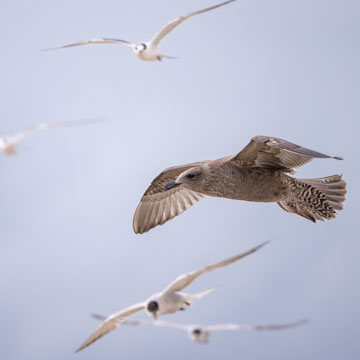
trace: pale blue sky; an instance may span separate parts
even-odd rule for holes
[[[0,157],[1,240],[0,245],[1,330],[0,349],[1,359],[164,359],[240,359],[358,359],[360,351],[359,336],[360,309],[358,215],[360,173],[357,144],[359,128],[360,3],[355,0],[243,0],[193,19],[180,27],[161,43],[161,50],[179,60],[148,63],[138,60],[128,48],[112,45],[89,46],[43,53],[39,49],[94,37],[117,37],[132,41],[146,40],[173,18],[215,3],[207,0],[168,1],[62,0],[4,0],[0,12],[0,37],[2,50],[0,60],[0,134],[12,133],[38,122],[70,120],[98,116],[106,118],[106,122],[86,127],[70,128],[39,134],[23,142],[18,155],[12,158]],[[155,176],[168,166],[229,155],[241,150],[253,135],[277,136],[321,152],[345,157],[345,161],[317,160],[298,170],[297,177],[319,177],[342,172],[348,183],[348,194],[344,209],[335,220],[315,224],[284,212],[275,204],[260,204],[210,198],[204,200],[179,217],[143,235],[134,235],[132,228],[133,213],[143,193]],[[231,322],[280,323],[307,317],[312,321],[301,328],[279,332],[216,334],[207,347],[191,343],[183,333],[159,328],[120,328],[77,355],[72,353],[99,324],[87,315],[92,311],[108,315],[141,300],[164,287],[178,275],[241,252],[270,238],[275,240],[260,252],[228,268],[206,275],[189,289],[195,291],[215,286],[218,290],[197,302],[192,309],[162,318],[171,321],[205,323]]]

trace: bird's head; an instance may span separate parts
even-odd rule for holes
[[[147,45],[144,43],[137,43],[139,44],[135,44],[134,49],[133,47],[134,51],[138,54],[141,54],[143,52],[147,49]]]
[[[169,190],[176,187],[181,185],[192,190],[202,192],[204,189],[204,183],[205,177],[204,168],[202,167],[194,167],[180,174],[177,179],[173,182],[168,184],[164,187],[164,190]]]
[[[209,337],[209,332],[197,326],[191,329],[190,328],[189,335],[191,340],[198,343],[203,342],[201,343],[207,342],[207,341]]]
[[[153,300],[152,300],[148,302],[146,306],[146,309],[150,316],[154,318],[155,319],[157,319],[158,315],[159,307],[159,303],[157,301]]]

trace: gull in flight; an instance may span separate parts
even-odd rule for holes
[[[7,135],[0,137],[0,151],[7,155],[14,155],[17,151],[18,147],[18,143],[25,138],[38,132],[46,130],[64,127],[83,125],[91,124],[100,121],[100,119],[84,119],[80,120],[68,121],[48,123],[45,122],[37,124],[21,132],[17,133],[13,135]]]
[[[207,266],[199,270],[193,271],[182,275],[177,278],[171,283],[161,292],[151,295],[145,302],[138,303],[109,316],[96,330],[76,351],[77,352],[88,346],[106,334],[115,329],[129,317],[138,312],[145,310],[147,315],[155,319],[159,316],[166,314],[171,314],[180,310],[184,310],[191,305],[194,300],[199,299],[215,289],[210,289],[193,294],[181,292],[200,276],[208,272],[224,267],[237,261],[255,252],[266,244],[267,241],[245,252],[212,265]]]
[[[209,196],[257,202],[275,202],[285,211],[299,215],[313,222],[334,219],[337,214],[335,210],[341,210],[345,199],[346,189],[346,182],[342,179],[342,175],[338,174],[322,178],[306,179],[298,179],[289,176],[285,173],[294,173],[294,169],[303,165],[316,158],[331,158],[343,160],[339,157],[333,157],[314,151],[275,137],[263,136],[255,136],[244,149],[237,154],[211,161],[204,161],[168,168],[155,178],[144,194],[134,214],[133,227],[135,233],[143,233],[179,215],[203,198]]]
[[[296,322],[283,324],[264,325],[242,324],[234,324],[236,323],[210,325],[186,324],[163,321],[159,320],[155,321],[139,320],[129,321],[124,321],[121,325],[136,326],[147,325],[165,327],[173,328],[183,330],[187,332],[190,339],[191,340],[197,343],[207,343],[212,333],[219,331],[257,331],[282,330],[292,328],[302,325],[308,322],[308,320],[304,319]],[[92,317],[98,320],[105,320],[104,316],[96,314],[91,314]]]
[[[189,14],[178,18],[169,22],[156,34],[148,41],[144,42],[134,43],[127,41],[118,39],[104,38],[86,40],[53,48],[45,49],[43,50],[52,50],[72,47],[93,44],[114,44],[125,45],[132,48],[137,57],[142,60],[147,61],[162,60],[162,58],[167,58],[174,59],[173,57],[167,56],[162,54],[158,48],[158,46],[161,40],[179,25],[191,18],[195,16],[209,11],[220,7],[235,1],[237,0],[229,0],[207,8],[197,11],[193,12]]]

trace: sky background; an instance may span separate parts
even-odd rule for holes
[[[72,120],[101,116],[107,121],[90,126],[61,129],[35,135],[21,143],[18,156],[0,158],[1,237],[0,242],[0,354],[2,359],[164,359],[240,359],[358,359],[360,352],[360,311],[358,211],[360,173],[358,143],[360,108],[360,21],[360,3],[356,0],[241,0],[186,22],[169,35],[161,44],[162,52],[180,59],[148,63],[138,60],[129,48],[113,45],[97,45],[47,52],[37,50],[94,37],[112,37],[134,41],[147,40],[171,19],[217,3],[205,0],[170,1],[162,0],[74,0],[6,0],[1,2],[0,21],[1,56],[0,61],[0,134],[11,134],[39,122]],[[277,205],[207,198],[177,218],[142,235],[135,235],[132,229],[132,218],[140,198],[153,179],[167,166],[227,156],[239,152],[254,135],[273,135],[330,155],[344,156],[345,161],[316,160],[298,170],[297,177],[320,177],[342,172],[349,185],[345,208],[335,220],[314,224],[298,216],[285,213]],[[99,325],[89,315],[90,311],[108,315],[139,301],[160,290],[180,274],[210,264],[248,249],[270,238],[274,241],[257,253],[231,266],[200,278],[189,290],[198,291],[211,287],[219,287],[215,292],[196,302],[192,309],[162,318],[163,320],[206,324],[236,322],[267,324],[290,322],[309,317],[310,323],[297,329],[275,332],[242,332],[216,333],[206,347],[190,342],[184,332],[163,328],[120,328],[76,355],[74,351]]]

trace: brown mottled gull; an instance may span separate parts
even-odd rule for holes
[[[337,215],[335,210],[342,210],[346,192],[346,183],[342,178],[342,173],[318,179],[296,179],[285,174],[294,173],[294,169],[303,165],[315,158],[331,158],[343,160],[339,157],[332,157],[300,146],[278,138],[265,136],[255,136],[242,151],[235,155],[222,158],[211,161],[205,161],[172,167],[165,170],[154,180],[143,196],[136,210],[133,221],[133,226],[135,233],[143,233],[179,215],[204,197],[209,196],[222,197],[231,199],[261,202],[277,202],[279,206],[287,212],[294,213],[314,222],[318,220],[331,219]]]

